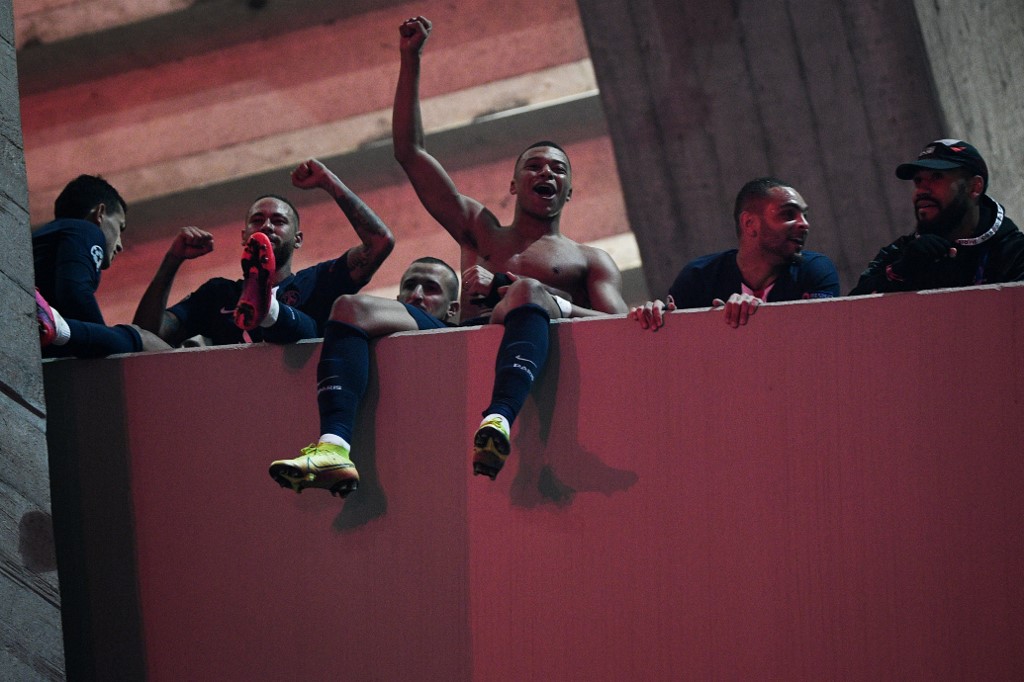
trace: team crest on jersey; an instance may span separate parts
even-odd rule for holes
[[[288,289],[283,294],[278,297],[279,301],[284,304],[290,306],[297,306],[299,298],[299,292],[294,289]]]
[[[97,270],[98,272],[101,268],[104,256],[104,252],[103,248],[99,245],[94,245],[91,249],[90,253],[94,261]]]

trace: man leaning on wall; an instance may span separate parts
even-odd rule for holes
[[[851,295],[955,287],[1024,280],[1024,235],[1005,213],[1003,206],[988,196],[989,174],[986,162],[973,145],[958,139],[942,139],[931,142],[921,151],[916,160],[899,165],[896,170],[897,178],[913,182],[912,197],[917,224],[915,230],[881,249],[862,274]]]
[[[725,322],[734,328],[745,325],[764,301],[783,301],[834,297],[840,294],[838,274],[833,262],[825,255],[804,250],[810,229],[807,203],[797,190],[784,181],[768,176],[747,181],[737,194],[733,210],[738,247],[698,258],[684,267],[670,288],[666,302],[656,300],[632,309],[630,316],[645,329],[657,330],[665,323],[664,313],[679,308],[724,307]]]

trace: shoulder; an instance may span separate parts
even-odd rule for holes
[[[802,297],[819,298],[836,297],[841,295],[838,270],[828,256],[815,252],[805,251],[796,267],[790,270],[790,281],[794,280],[795,290],[791,293],[798,294]],[[778,285],[779,291],[779,296],[786,296],[785,291],[788,287],[781,280]],[[773,297],[772,300],[795,300],[795,298],[779,298]]]
[[[710,306],[714,298],[726,291],[731,292],[738,290],[741,280],[736,262],[737,249],[708,254],[695,259],[686,264],[676,277],[669,290],[679,308],[683,309]]]
[[[1019,263],[1024,262],[1024,234],[1012,220],[1005,217],[1003,223],[993,239],[990,248],[994,258],[1007,263]],[[1015,280],[1020,277],[1024,272],[1018,272],[1018,268],[1012,268],[1013,272],[1012,276]],[[983,248],[984,244],[978,247]]]
[[[478,201],[469,197],[461,196],[465,208],[463,215],[459,220],[444,226],[460,245],[472,248],[476,250],[486,249],[491,239],[502,239],[512,234],[511,228],[503,225],[492,211]]]
[[[226,278],[218,277],[212,278],[203,283],[194,293],[197,294],[201,293],[208,296],[238,296],[244,283],[240,280],[231,280]]]
[[[332,259],[318,263],[314,265],[303,268],[293,273],[287,282],[294,280],[306,280],[320,276],[338,270],[348,271],[346,257],[341,257]]]
[[[32,233],[32,240],[59,237],[79,238],[89,241],[104,241],[102,232],[96,224],[85,220],[75,219],[58,219],[45,224]]]
[[[737,249],[730,249],[725,251],[708,254],[697,258],[684,265],[683,272],[703,271],[713,269],[729,263],[735,263],[737,251]]]
[[[295,272],[291,277],[281,283],[281,288],[303,289],[316,286],[320,283],[330,281],[351,281],[351,273],[346,256],[341,257],[318,263]]]
[[[338,296],[358,292],[365,282],[356,282],[353,278],[346,257],[342,257],[322,262],[300,270],[279,284],[277,297],[282,303],[305,310],[311,306],[315,309],[326,306],[328,310],[323,315],[329,314],[329,307]]]
[[[1003,222],[998,231],[997,235],[1002,238],[1002,242],[1015,243],[1024,240],[1024,234],[1013,220],[1004,216]]]
[[[807,270],[810,271],[836,271],[836,268],[832,260],[826,255],[818,252],[804,251],[799,267],[801,271]]]
[[[698,285],[705,286],[710,286],[712,282],[717,282],[723,278],[732,279],[733,275],[738,276],[738,269],[736,262],[737,249],[730,249],[725,251],[708,254],[697,258],[686,264],[677,275],[673,287],[673,296],[681,293],[681,288],[691,288]]]
[[[598,247],[580,243],[563,236],[558,236],[559,245],[555,265],[559,263],[566,268],[571,268],[574,261],[584,268],[586,278],[591,281],[621,278],[621,273],[617,264],[608,252]]]
[[[562,237],[570,244],[574,245],[587,260],[589,262],[600,264],[614,263],[614,261],[609,253],[603,249],[595,246],[579,243],[567,238]]]

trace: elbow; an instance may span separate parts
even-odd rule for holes
[[[393,154],[396,161],[404,168],[409,164],[414,156],[415,152],[413,145],[405,143],[403,143],[396,139],[393,143]]]
[[[393,154],[396,161],[405,169],[415,165],[426,153],[425,149],[421,141],[416,139],[416,137],[402,134],[397,134],[393,136]]]

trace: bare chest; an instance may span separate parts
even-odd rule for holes
[[[564,238],[543,238],[526,245],[508,245],[504,248],[496,248],[489,254],[490,258],[482,258],[480,264],[492,272],[511,272],[520,276],[533,278],[547,285],[569,293],[576,299],[585,293],[585,287],[587,276],[587,262],[578,244]]]

